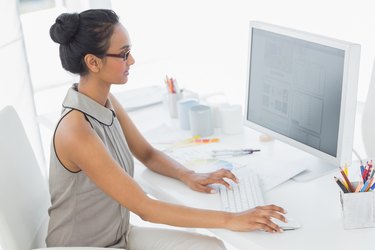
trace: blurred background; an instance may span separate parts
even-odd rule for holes
[[[57,46],[49,37],[49,29],[58,15],[64,12],[79,12],[92,8],[111,8],[119,15],[123,24],[129,31],[132,42],[132,54],[137,62],[131,67],[129,82],[122,86],[118,86],[112,91],[121,91],[155,85],[165,86],[163,80],[166,74],[177,79],[180,87],[202,94],[207,93],[224,93],[232,104],[244,104],[248,53],[249,21],[254,20],[262,21],[352,42],[361,44],[361,56],[358,89],[358,96],[352,96],[358,100],[356,130],[354,138],[354,148],[362,154],[363,148],[359,117],[367,97],[375,51],[375,18],[372,1],[368,0],[317,0],[313,1],[299,0],[170,0],[8,0],[0,0],[0,77],[0,110],[7,105],[14,106],[21,118],[42,170],[46,178],[48,174],[49,149],[54,127],[67,89],[74,83],[78,81],[78,77],[64,71],[61,66]],[[133,214],[131,218],[133,224],[146,224]]]
[[[25,126],[41,166],[47,166],[49,146],[52,132],[49,115],[58,113],[67,90],[78,78],[62,69],[58,53],[58,45],[52,42],[49,36],[49,28],[61,12],[78,12],[91,8],[111,8],[119,15],[123,24],[129,31],[133,45],[132,53],[137,63],[131,68],[128,84],[118,87],[114,91],[123,90],[153,85],[164,85],[163,79],[166,74],[177,79],[181,87],[200,93],[220,92],[225,94],[233,104],[242,104],[244,100],[248,52],[248,29],[250,20],[258,20],[339,39],[361,44],[361,60],[357,101],[360,107],[366,100],[375,52],[375,36],[373,35],[375,24],[371,1],[331,0],[306,1],[302,0],[185,0],[179,1],[163,0],[0,0],[1,19],[0,54],[0,71],[1,75],[0,88],[0,108],[9,105],[15,106]]]

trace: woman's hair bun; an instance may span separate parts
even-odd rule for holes
[[[77,13],[63,13],[57,17],[55,23],[51,26],[50,31],[50,36],[53,41],[60,44],[66,44],[70,42],[77,32],[79,27],[79,14]]]

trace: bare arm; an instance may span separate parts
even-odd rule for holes
[[[208,174],[199,174],[186,168],[182,165],[162,152],[152,147],[145,139],[133,123],[120,104],[112,94],[110,99],[116,111],[117,117],[125,134],[127,142],[131,151],[135,157],[143,163],[147,167],[155,172],[180,180],[194,190],[209,193],[215,191],[207,184],[218,183],[229,187],[229,185],[223,178],[228,178],[237,181],[237,179],[232,172],[224,169]]]
[[[274,217],[284,221],[282,213],[284,209],[274,206],[269,206],[261,207],[241,213],[230,213],[192,208],[171,204],[149,198],[138,185],[118,164],[111,156],[100,139],[92,129],[81,113],[73,110],[60,124],[56,132],[55,142],[56,150],[62,163],[72,171],[77,171],[81,170],[101,189],[120,204],[138,215],[145,220],[152,222],[161,223],[176,226],[191,227],[214,228],[225,228],[233,230],[242,231],[261,229],[271,232],[280,231],[279,227],[270,221],[270,217]]]

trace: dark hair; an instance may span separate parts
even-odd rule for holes
[[[60,44],[59,52],[62,65],[64,69],[72,73],[80,74],[82,76],[87,74],[88,70],[83,59],[86,54],[92,54],[103,58],[110,45],[110,39],[113,33],[114,27],[119,21],[117,14],[113,10],[99,9],[92,9],[79,13],[64,13],[58,16],[55,22],[50,29],[50,36],[53,41]]]

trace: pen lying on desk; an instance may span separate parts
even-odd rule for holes
[[[251,154],[255,152],[259,152],[261,150],[259,149],[240,149],[238,150],[214,150],[212,151],[212,155],[216,157],[219,156],[239,156],[244,155]]]

